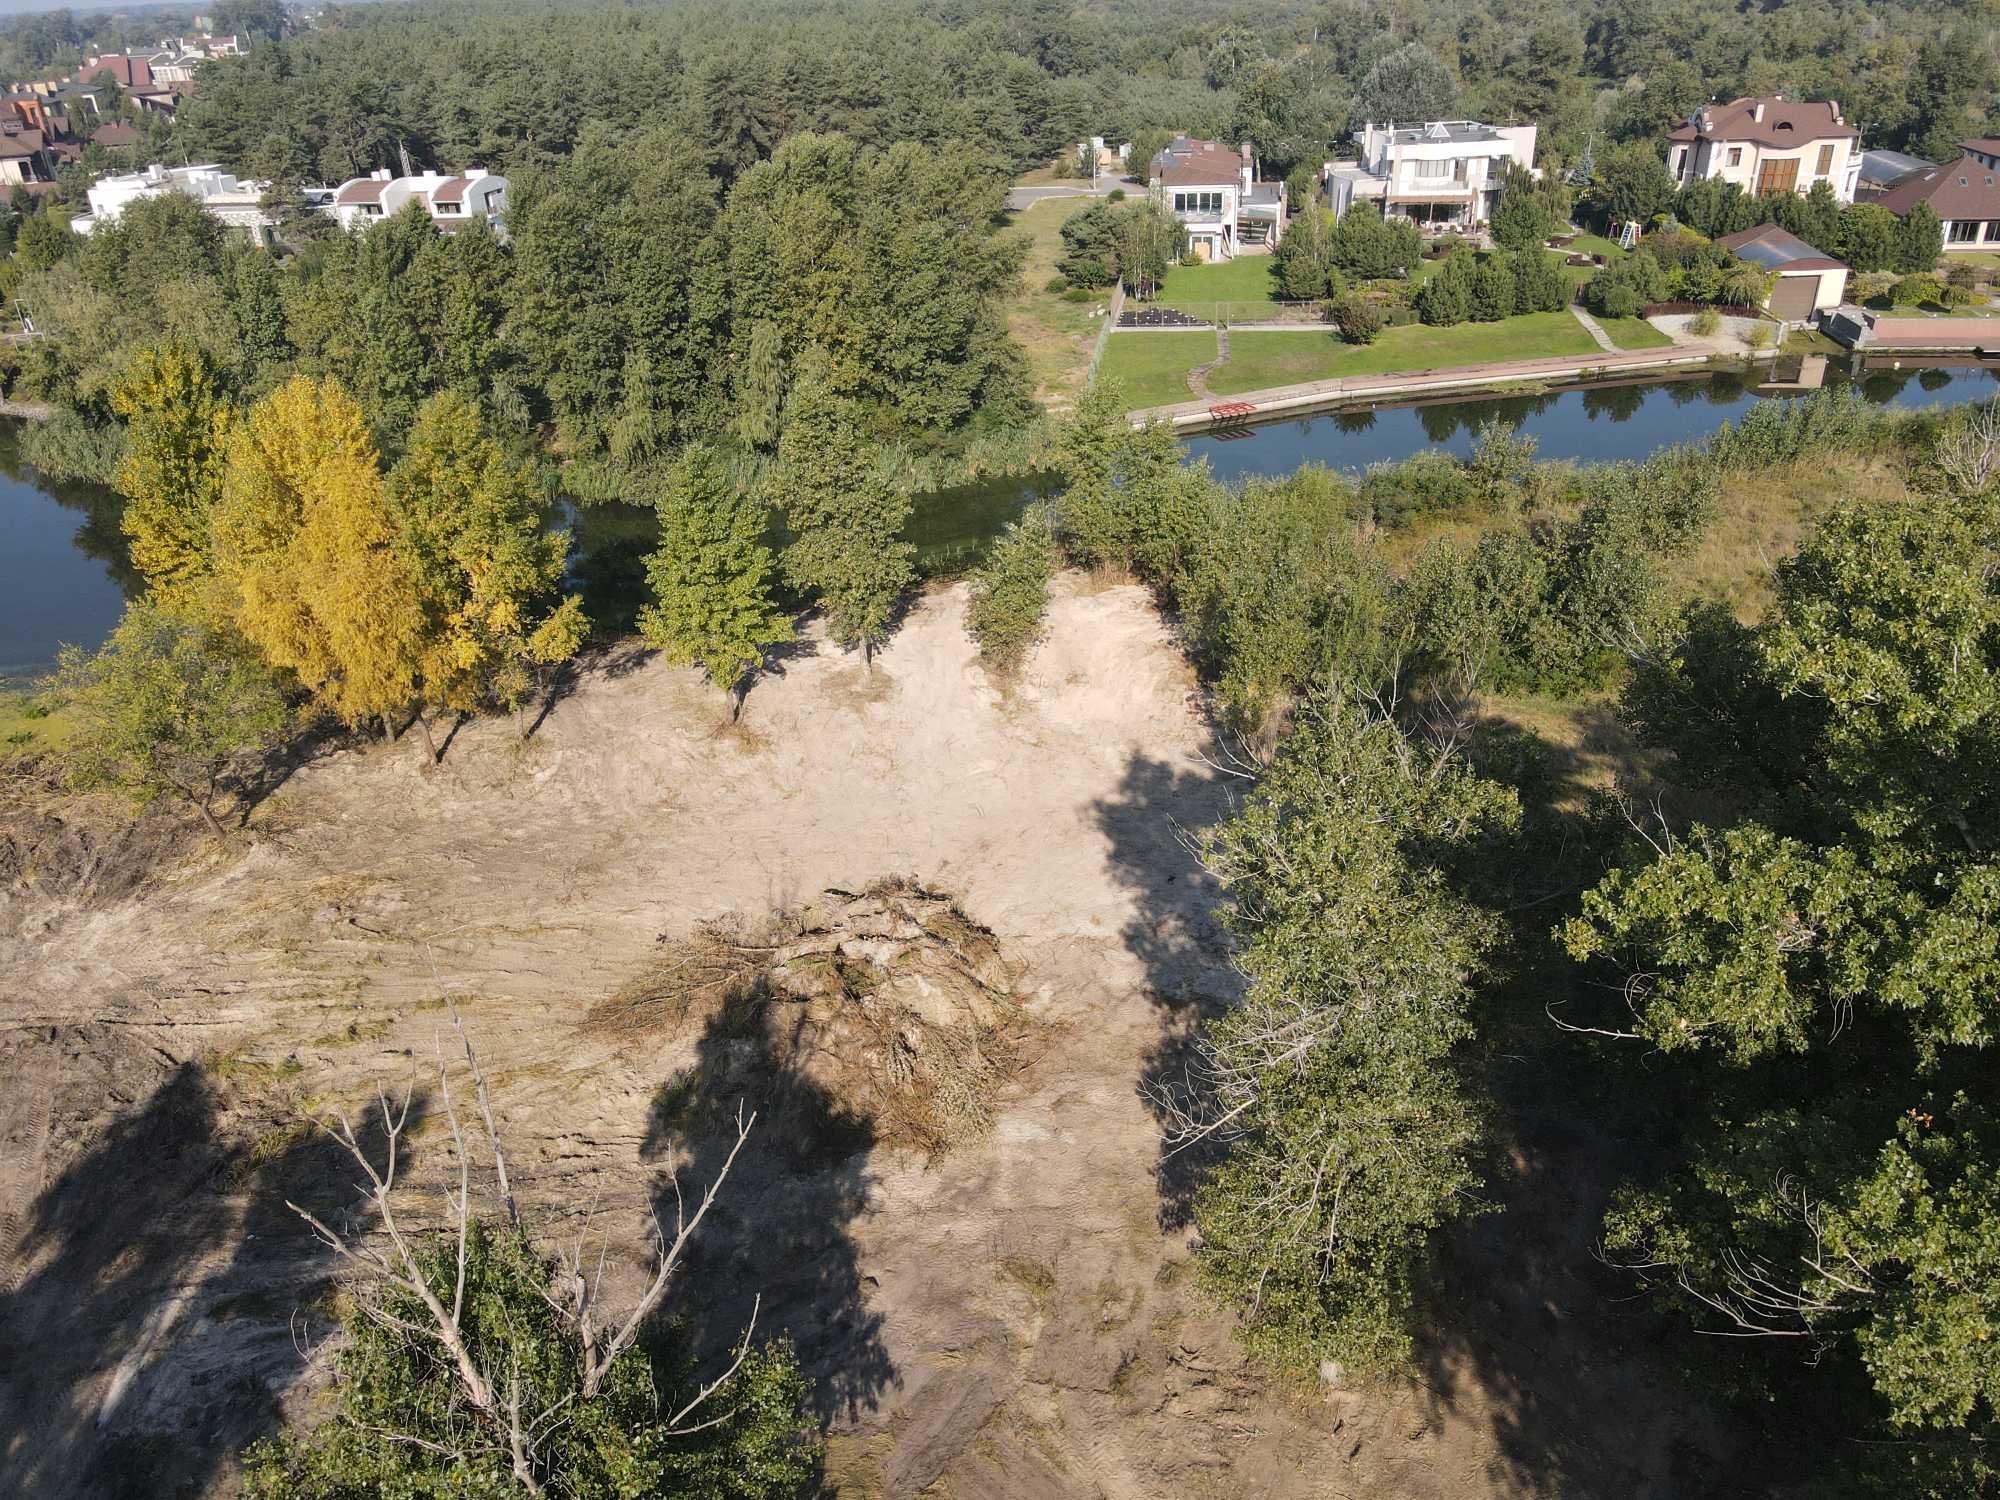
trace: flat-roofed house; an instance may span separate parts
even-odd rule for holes
[[[1810,323],[1816,314],[1833,309],[1843,303],[1850,267],[1773,223],[1768,223],[1721,238],[1715,242],[1724,250],[1775,275],[1773,289],[1765,301],[1765,308],[1783,322]]]
[[[1859,130],[1847,124],[1836,101],[1795,101],[1778,94],[1702,106],[1687,122],[1668,134],[1668,169],[1682,187],[1704,178],[1720,178],[1758,196],[1778,192],[1806,193],[1818,182],[1827,182],[1840,202],[1854,201],[1860,172]]]
[[[1331,207],[1337,218],[1362,199],[1377,203],[1385,217],[1402,216],[1426,225],[1468,228],[1489,221],[1509,163],[1533,170],[1537,131],[1536,125],[1494,126],[1469,120],[1440,121],[1406,126],[1367,124],[1355,134],[1357,161],[1327,163],[1324,172]]]
[[[1281,240],[1287,221],[1283,183],[1258,181],[1255,150],[1247,141],[1238,148],[1182,135],[1156,154],[1148,169],[1148,187],[1154,199],[1171,212],[1187,231],[1191,256],[1197,260],[1219,261],[1231,259],[1245,249],[1266,249]]]

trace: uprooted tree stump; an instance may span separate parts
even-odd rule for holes
[[[776,914],[758,926],[728,919],[704,924],[588,1013],[592,1029],[636,1037],[699,1022],[704,1028],[700,1062],[666,1084],[656,1105],[656,1125],[689,1125],[696,1114],[746,1095],[786,1112],[863,1128],[871,1139],[939,1154],[988,1126],[997,1087],[1015,1066],[1024,1025],[1010,992],[1017,976],[993,935],[960,912],[949,897],[905,878],[877,883],[860,892],[829,890],[807,905]]]

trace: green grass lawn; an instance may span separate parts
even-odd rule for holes
[[[1608,258],[1625,254],[1616,241],[1605,236],[1594,234],[1580,234],[1568,248],[1570,253],[1602,255]]]
[[[1411,325],[1385,330],[1373,345],[1350,346],[1328,331],[1233,333],[1230,359],[1207,377],[1210,388],[1220,394],[1235,394],[1282,385],[1342,376],[1426,370],[1493,361],[1590,354],[1599,346],[1568,312],[1527,314],[1493,323],[1467,323],[1449,327]]]
[[[1157,300],[1160,305],[1203,317],[1212,317],[1219,302],[1238,306],[1268,304],[1279,301],[1279,290],[1272,274],[1275,258],[1269,255],[1243,255],[1226,262],[1181,265],[1171,268],[1162,282]]]
[[[1169,404],[1194,399],[1184,380],[1187,370],[1214,359],[1217,347],[1214,332],[1204,330],[1184,332],[1126,331],[1112,333],[1099,368],[1099,379],[1121,381],[1128,408],[1138,408]]]
[[[1641,317],[1623,318],[1597,317],[1595,321],[1604,329],[1620,350],[1639,350],[1672,346],[1673,340]]]

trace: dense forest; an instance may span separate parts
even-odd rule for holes
[[[1809,1446],[1790,1475],[1819,1493],[1991,1494],[2000,1396],[1985,1349],[2000,1322],[1993,997],[2000,961],[1992,786],[2000,725],[2000,410],[1885,416],[1840,391],[1763,407],[1707,444],[1629,465],[1545,464],[1508,429],[1483,429],[1469,456],[1224,486],[1100,383],[1058,420],[1038,415],[1005,314],[1021,274],[1005,185],[1079,136],[1183,129],[1254,138],[1277,170],[1323,157],[1364,102],[1396,97],[1544,124],[1544,163],[1573,167],[1601,206],[1676,205],[1716,232],[1741,205],[1667,196],[1657,134],[1705,98],[1776,89],[1839,99],[1873,144],[1937,154],[1996,125],[1994,27],[1972,4],[1348,4],[1276,8],[1024,5],[387,6],[328,11],[317,28],[207,68],[169,143],[287,187],[398,163],[496,166],[513,179],[506,234],[439,234],[419,210],[350,237],[302,220],[282,260],[233,241],[188,199],[147,199],[84,241],[46,212],[20,219],[6,276],[42,333],[9,354],[7,379],[58,408],[28,442],[46,469],[111,481],[147,593],[101,655],[68,659],[57,688],[86,727],[75,770],[214,812],[232,762],[290,733],[300,705],[358,728],[525,706],[587,639],[556,502],[639,501],[660,517],[639,633],[735,697],[808,609],[864,656],[891,634],[912,581],[907,470],[1036,432],[1057,492],[1005,535],[972,581],[970,624],[1000,679],[1032,648],[1058,562],[1145,584],[1169,617],[1252,788],[1236,817],[1191,839],[1225,896],[1243,999],[1209,1018],[1153,1096],[1201,1231],[1198,1277],[1274,1366],[1398,1377],[1450,1307],[1439,1244],[1482,1209],[1511,1120],[1566,1109],[1620,1145],[1598,1251],[1696,1382]],[[1637,750],[1626,795],[1564,793],[1548,745],[1479,711],[1492,692],[1598,704]],[[1728,509],[1752,507],[1779,481],[1808,489],[1796,552],[1725,598],[1712,575]],[[352,1412],[342,1439],[270,1455],[269,1494],[326,1494],[391,1464]],[[506,1240],[487,1291],[533,1308],[550,1271]],[[620,1473],[627,1416],[599,1406],[581,1471]],[[9,31],[15,57],[58,62],[80,35],[35,21]],[[773,1420],[739,1436],[748,1454],[800,1404],[783,1359],[765,1368]],[[427,1411],[429,1369],[384,1376],[397,1403]],[[1499,1079],[1525,1056],[1550,1097],[1527,1105]],[[1822,196],[1786,208],[1862,242]],[[1883,267],[1936,256],[1883,241]],[[1676,274],[1721,274],[1690,248]]]

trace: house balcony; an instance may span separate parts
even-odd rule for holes
[[[1174,217],[1183,224],[1193,226],[1217,226],[1230,222],[1230,216],[1220,211],[1210,210],[1175,210]]]

